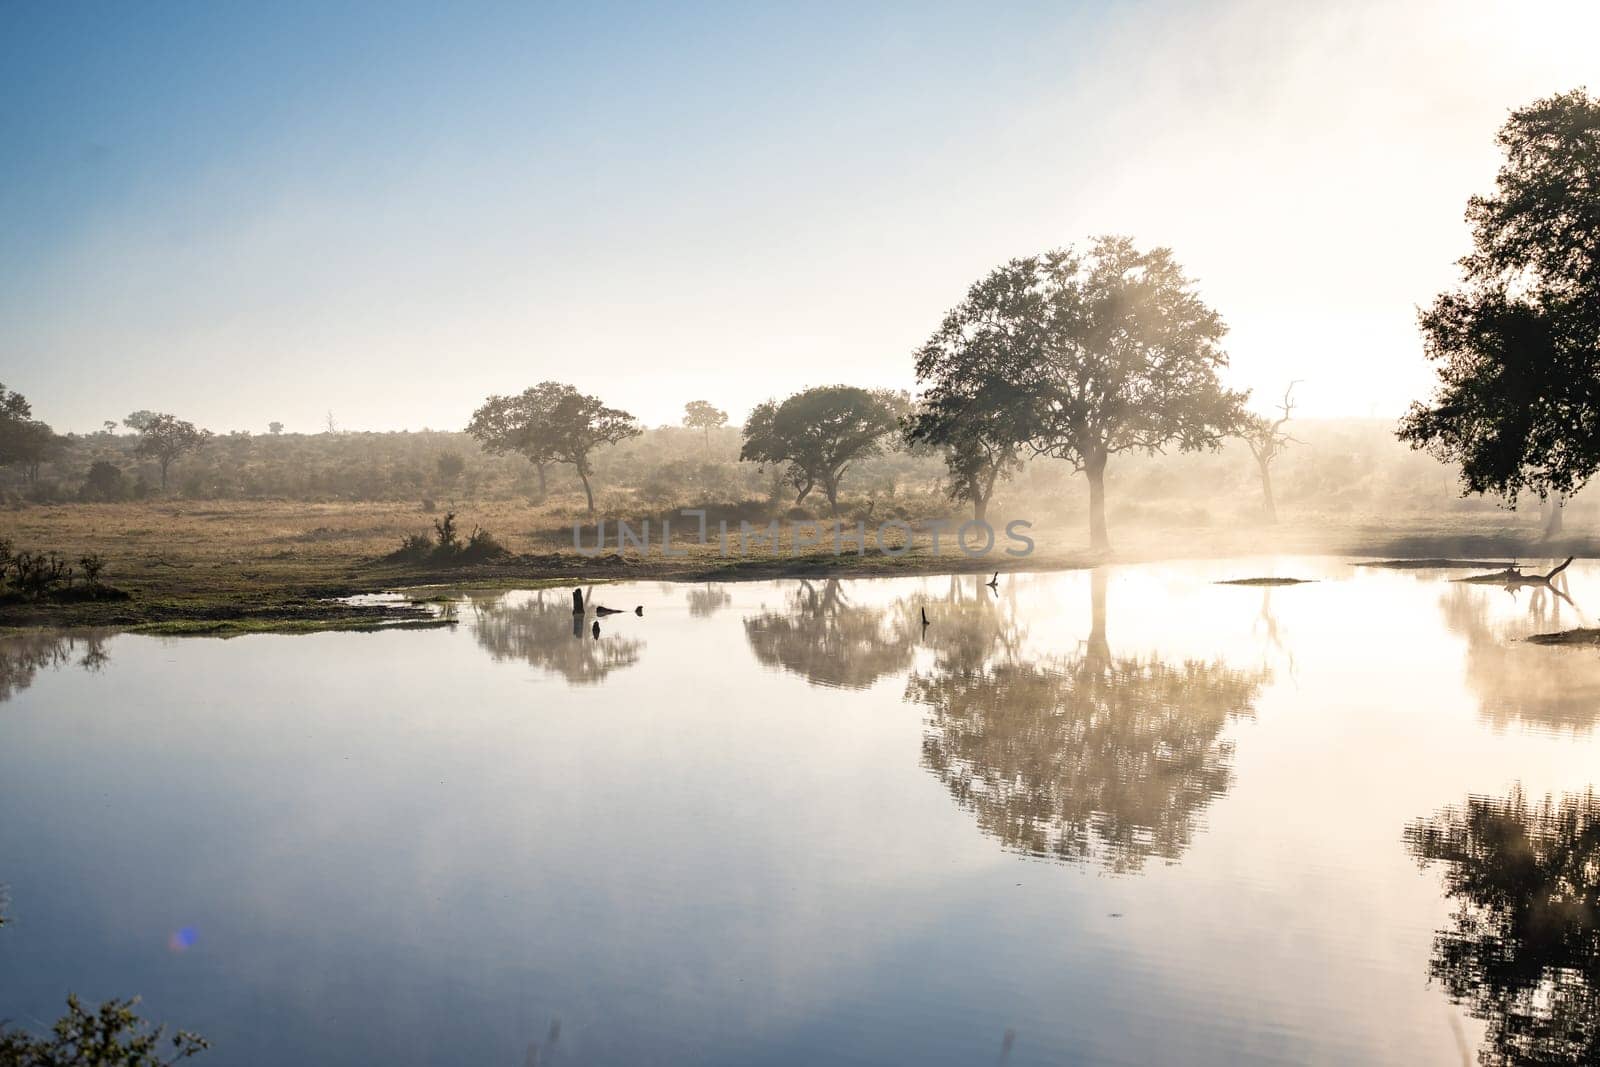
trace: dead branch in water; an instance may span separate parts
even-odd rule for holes
[[[1524,574],[1519,565],[1513,564],[1501,571],[1458,579],[1456,581],[1474,584],[1499,584],[1511,588],[1526,586],[1551,587],[1551,581],[1571,565],[1575,558],[1570,556],[1566,560],[1546,574]]]

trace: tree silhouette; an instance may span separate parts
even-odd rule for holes
[[[475,412],[466,430],[490,453],[515,452],[528,458],[538,470],[541,497],[546,491],[546,467],[552,463],[572,464],[582,483],[590,516],[595,510],[591,481],[593,452],[602,445],[615,444],[643,433],[636,420],[627,412],[606,406],[598,397],[582,394],[570,385],[547,381],[516,396],[490,396]]]
[[[125,421],[139,430],[139,440],[135,450],[138,455],[155,458],[160,466],[162,491],[167,490],[169,465],[180,457],[205,445],[213,435],[209,430],[197,429],[194,424],[165,413],[136,412]]]
[[[1114,657],[1105,636],[1104,575],[1097,570],[1091,585],[1093,624],[1090,636],[1075,654],[1029,658],[1010,652],[978,661],[953,660],[909,677],[906,696],[930,708],[923,745],[923,764],[946,786],[958,804],[976,814],[979,827],[1009,849],[1039,857],[1098,864],[1117,874],[1138,871],[1151,856],[1175,863],[1190,844],[1206,807],[1232,785],[1232,744],[1219,736],[1230,718],[1250,714],[1265,673],[1231,670],[1219,662],[1170,664],[1153,657]]]
[[[728,420],[728,414],[702,399],[686,403],[683,424],[688,429],[702,429],[705,446],[709,450],[709,431],[724,426]]]
[[[1449,925],[1436,934],[1430,964],[1430,977],[1441,982],[1449,998],[1489,1025],[1478,1059],[1485,1064],[1589,1064],[1600,1062],[1600,802],[1592,792],[1530,806],[1519,788],[1504,799],[1474,796],[1408,826],[1403,835],[1408,849],[1421,867],[1442,866],[1445,892],[1457,906]]]
[[[1461,260],[1465,286],[1442,295],[1419,317],[1427,356],[1435,365],[1440,384],[1429,404],[1414,403],[1397,429],[1400,439],[1460,467],[1464,492],[1501,494],[1514,504],[1520,492],[1569,494],[1582,486],[1600,466],[1600,103],[1580,90],[1545,98],[1513,113],[1497,137],[1506,157],[1492,195],[1471,198],[1466,216],[1473,229],[1474,251]]]
[[[1269,525],[1277,523],[1277,513],[1271,478],[1271,465],[1287,446],[1295,441],[1284,428],[1291,418],[1294,407],[1292,394],[1295,383],[1291,382],[1286,389],[1276,418],[1254,415],[1242,416],[1236,435],[1244,440],[1257,464],[1259,477],[1262,488],[1264,516]]]
[[[942,447],[949,476],[947,491],[950,499],[971,502],[975,520],[984,520],[997,482],[1008,478],[1022,468],[1020,453],[1024,443],[1023,422],[1017,418],[1022,409],[1006,383],[1000,378],[950,375],[933,381],[921,404],[903,423],[908,442]]]
[[[1069,248],[1010,261],[973,285],[917,354],[917,373],[938,411],[947,406],[949,420],[969,414],[1000,442],[1026,442],[1033,452],[1063,458],[1088,477],[1090,492],[1090,539],[1094,550],[1109,548],[1104,509],[1104,474],[1111,453],[1214,447],[1239,423],[1244,396],[1224,389],[1216,375],[1228,360],[1218,344],[1226,329],[1218,315],[1201,301],[1167,248],[1139,252],[1127,237],[1102,237],[1083,255]]]
[[[894,412],[881,396],[860,388],[844,386],[816,387],[791,396],[780,404],[770,401],[756,407],[746,422],[740,460],[786,466],[785,479],[799,491],[795,502],[803,501],[814,487],[821,485],[835,516],[840,482],[853,462],[881,453],[884,438],[898,427]]]
[[[30,484],[36,483],[40,466],[51,454],[59,449],[64,441],[46,423],[32,418],[31,405],[21,393],[8,390],[0,383],[0,465],[18,464],[23,467],[24,475]]]

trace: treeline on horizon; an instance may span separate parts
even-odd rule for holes
[[[213,434],[171,414],[140,410],[90,436],[59,436],[32,417],[27,399],[0,386],[0,461],[14,470],[5,491],[15,501],[260,498],[433,501],[522,496],[539,505],[581,489],[588,519],[684,505],[748,505],[803,516],[903,518],[947,514],[958,504],[982,520],[991,512],[1087,513],[1091,549],[1109,548],[1108,518],[1276,522],[1280,503],[1309,517],[1474,510],[1532,495],[1547,507],[1546,534],[1557,531],[1566,502],[1600,467],[1600,157],[1600,103],[1579,90],[1539,100],[1514,112],[1497,137],[1506,157],[1493,192],[1467,204],[1473,251],[1461,260],[1462,282],[1419,314],[1423,353],[1439,375],[1434,397],[1414,404],[1397,426],[1294,420],[1296,382],[1287,384],[1272,416],[1250,412],[1247,394],[1226,387],[1225,326],[1166,248],[1142,249],[1120,235],[1011,260],[975,282],[912,357],[918,394],[826,384],[759,404],[737,430],[708,399],[688,401],[681,428],[646,429],[629,413],[554,380],[484,399],[464,433],[336,434],[292,435]]]
[[[440,509],[477,500],[519,500],[583,518],[586,512],[581,484],[569,468],[551,467],[542,497],[534,467],[519,455],[486,453],[466,431],[337,432],[221,435],[172,464],[167,493],[161,493],[158,460],[138,454],[139,435],[126,432],[68,435],[31,478],[19,465],[0,469],[0,495],[8,505],[175,500],[203,501],[408,502]],[[1493,514],[1496,501],[1461,496],[1453,469],[1396,441],[1391,420],[1350,418],[1291,422],[1296,440],[1273,466],[1276,503],[1285,522],[1317,521],[1326,516],[1366,516],[1376,521],[1403,516]],[[741,461],[742,428],[727,424],[710,430],[663,426],[596,453],[595,466],[599,513],[624,517],[682,506],[747,503],[769,514],[798,510],[781,470]],[[1218,451],[1166,456],[1131,455],[1107,472],[1112,524],[1151,520],[1205,526],[1264,522],[1263,497],[1254,459],[1244,441],[1233,440]],[[840,504],[852,514],[871,506],[876,517],[944,516],[958,509],[947,495],[948,470],[938,454],[899,451],[877,455],[846,474]],[[1067,462],[1033,460],[997,491],[992,508],[1000,516],[1083,517],[1088,489]],[[829,506],[819,495],[797,511],[826,517]],[[89,479],[97,463],[113,466],[118,477]]]

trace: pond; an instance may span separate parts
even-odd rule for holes
[[[0,933],[0,1017],[42,1030],[73,991],[90,1000],[141,993],[143,1015],[203,1033],[215,1064],[1388,1063],[1593,1062],[1600,1044],[1600,800],[1600,650],[1530,646],[1518,637],[1593,622],[1581,609],[1600,602],[1600,565],[1575,564],[1566,576],[1570,596],[1452,582],[1467,571],[1394,571],[1306,558],[1119,566],[1059,573],[862,580],[597,586],[593,598],[624,613],[574,625],[569,589],[462,597],[453,629],[212,639],[90,635],[0,641],[0,871],[10,922]],[[1281,588],[1216,584],[1266,574],[1317,580]]]

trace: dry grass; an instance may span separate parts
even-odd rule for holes
[[[1092,563],[1079,519],[1034,526],[1035,554],[1023,560],[1004,556],[1004,541],[986,558],[968,559],[954,549],[946,532],[942,554],[934,556],[927,532],[918,533],[912,553],[896,560],[873,551],[871,517],[867,556],[834,556],[830,540],[795,555],[790,538],[747,554],[738,553],[738,519],[744,511],[729,511],[733,553],[725,558],[718,551],[714,513],[711,545],[695,544],[696,527],[687,519],[674,521],[674,557],[665,558],[656,539],[648,556],[615,554],[611,532],[604,556],[586,560],[572,549],[572,522],[584,517],[566,504],[544,508],[503,500],[458,504],[456,522],[464,537],[476,525],[491,531],[513,555],[503,562],[460,569],[384,563],[406,534],[430,531],[437,514],[403,503],[198,502],[176,501],[32,506],[0,513],[0,534],[21,548],[56,550],[72,558],[95,552],[108,561],[103,581],[134,593],[134,600],[120,607],[90,606],[72,610],[0,609],[0,625],[74,622],[122,625],[154,620],[272,617],[291,609],[303,618],[309,601],[334,595],[434,583],[522,585],[574,577],[736,578],[818,573],[858,574],[1054,568]],[[1527,518],[1509,515],[1499,522],[1427,516],[1400,523],[1319,519],[1267,528],[1247,525],[1193,529],[1177,523],[1111,529],[1119,560],[1325,551],[1382,557],[1464,555],[1486,559],[1597,554],[1585,538],[1538,546]],[[583,543],[593,545],[593,527],[588,527]],[[852,529],[859,512],[843,519]]]

